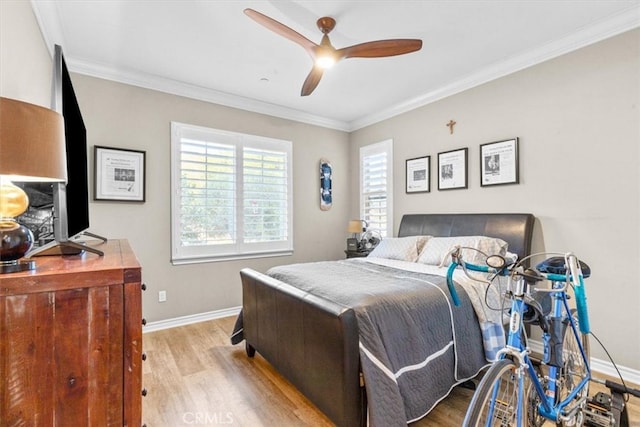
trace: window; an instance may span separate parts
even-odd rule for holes
[[[393,172],[392,168],[393,162],[393,143],[391,139],[382,142],[361,147],[360,152],[360,204],[361,218],[368,222],[369,229],[378,230],[383,237],[393,236]]]
[[[292,222],[292,142],[212,129],[172,122],[171,128],[172,196],[172,262],[176,264],[291,254],[293,249]]]

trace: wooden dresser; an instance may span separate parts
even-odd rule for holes
[[[94,246],[105,252],[104,258],[88,252],[82,255],[37,257],[35,271],[0,275],[0,426],[140,426],[142,397],[142,358],[141,267],[126,240],[114,240]]]

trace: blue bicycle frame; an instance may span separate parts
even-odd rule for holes
[[[547,419],[558,422],[563,411],[589,382],[591,378],[591,373],[586,353],[581,340],[576,339],[583,360],[586,368],[586,375],[570,392],[563,400],[558,402],[556,397],[558,390],[556,381],[562,369],[550,363],[549,368],[549,381],[545,387],[540,381],[525,344],[522,340],[523,325],[522,318],[528,307],[524,297],[527,291],[528,283],[521,277],[512,283],[511,291],[513,295],[511,306],[509,329],[506,347],[498,352],[498,358],[503,359],[508,355],[513,356],[518,364],[527,370],[534,388],[540,399],[538,413]],[[578,315],[579,331],[584,334],[589,334],[589,325],[583,276],[579,273],[575,279],[567,271],[567,275],[546,273],[540,275],[553,283],[550,292],[552,300],[550,318],[555,322],[567,320],[572,330],[563,333],[573,333],[577,338],[579,333],[569,307],[566,294],[567,282],[571,281],[574,286]],[[459,299],[452,280],[453,273],[458,265],[462,265],[464,269],[506,276],[512,273],[507,269],[498,270],[489,267],[476,265],[464,262],[454,257],[447,274],[447,284],[455,306],[459,305]],[[518,375],[518,404],[516,415],[519,426],[523,425],[524,377],[520,369]],[[551,337],[549,332],[543,332],[544,355],[543,362],[549,362],[551,350],[550,345]],[[574,263],[574,271],[580,271]],[[488,418],[492,418],[493,407]],[[494,394],[492,401],[497,400]]]
[[[558,402],[556,396],[558,391],[556,381],[562,368],[549,364],[549,380],[545,388],[539,380],[532,362],[525,352],[524,361],[536,392],[540,398],[540,404],[538,408],[538,413],[547,419],[557,422],[564,409],[574,400],[577,395],[589,382],[591,378],[591,373],[585,350],[580,339],[576,340],[587,371],[585,376],[571,391],[563,400]],[[566,291],[563,290],[566,278],[562,275],[553,275],[561,277],[547,277],[553,280],[551,289],[559,289],[559,291],[551,294],[552,304],[551,317],[568,321],[571,330],[564,333],[574,333],[577,337],[579,333],[588,333],[588,329],[582,330],[582,322],[578,321],[581,327],[579,332],[573,317],[566,296]],[[519,313],[517,317],[521,319],[528,306],[523,299],[513,299],[511,308],[512,313],[508,338],[506,346],[521,352],[525,350],[525,346],[521,339],[523,323],[519,321],[514,329],[514,313]],[[543,346],[544,350],[543,361],[548,363],[550,355],[550,335],[546,331],[543,335]],[[519,396],[518,421],[522,423],[522,408],[523,396]],[[587,319],[585,314],[580,315],[580,308],[578,316]],[[503,358],[507,355],[506,351],[499,356]],[[520,392],[522,393],[523,388],[521,383]],[[523,376],[518,380],[523,382]]]

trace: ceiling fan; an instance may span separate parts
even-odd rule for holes
[[[301,92],[301,96],[309,96],[317,86],[325,70],[341,59],[358,57],[363,58],[372,58],[394,56],[414,52],[420,50],[422,46],[422,40],[416,39],[392,39],[367,42],[339,49],[333,47],[328,36],[335,26],[336,22],[332,17],[323,17],[317,20],[317,26],[323,34],[320,44],[316,44],[287,26],[253,9],[247,8],[243,12],[252,19],[265,27],[303,47],[314,61],[314,66],[304,82]]]

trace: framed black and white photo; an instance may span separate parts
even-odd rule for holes
[[[486,186],[510,184],[517,184],[519,180],[518,138],[515,138],[507,140],[499,141],[480,145],[480,154],[481,186]]]
[[[423,157],[415,158],[406,160],[406,193],[430,192],[430,156],[425,156]]]
[[[438,190],[463,189],[468,188],[468,179],[467,175],[468,167],[468,148],[464,148],[445,152],[438,153]]]
[[[94,200],[106,200],[140,202],[145,202],[145,151],[98,146],[94,146]]]

